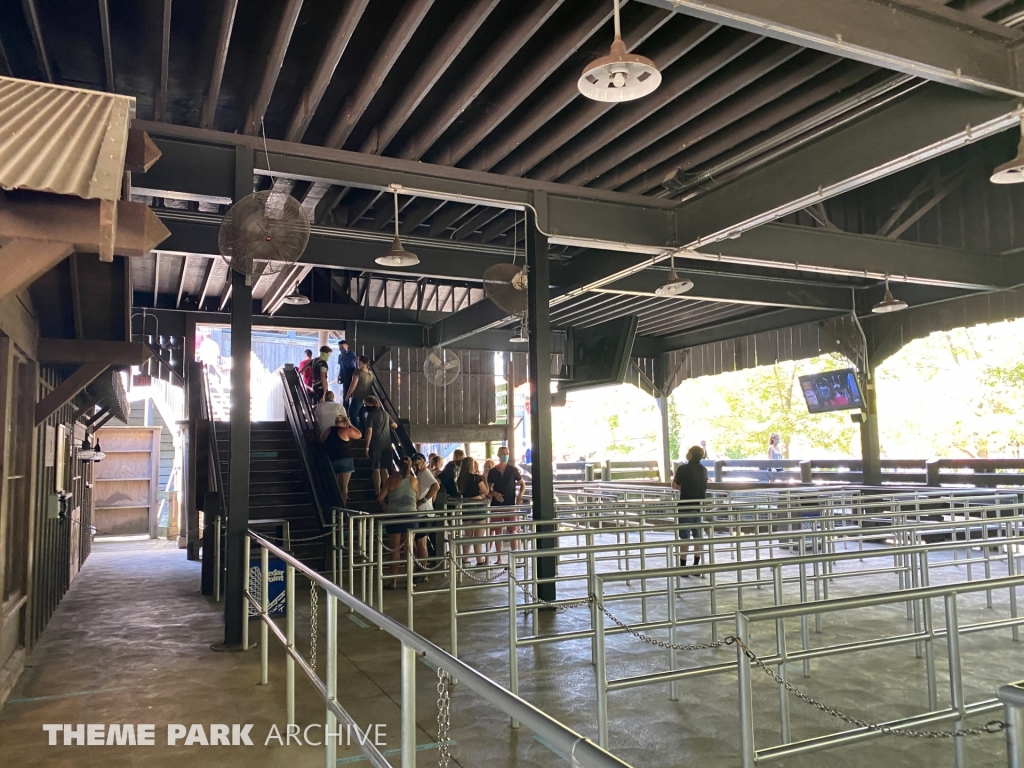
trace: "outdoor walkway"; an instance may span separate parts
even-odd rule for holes
[[[270,685],[259,686],[259,653],[215,653],[209,647],[223,639],[222,606],[199,594],[199,564],[187,561],[183,551],[163,543],[145,542],[98,544],[31,655],[28,668],[0,713],[0,747],[5,765],[23,768],[62,766],[115,768],[181,765],[200,766],[259,766],[297,768],[323,765],[324,752],[322,747],[263,745],[272,724],[285,731],[284,653],[272,640]],[[382,688],[364,672],[360,661],[343,654],[338,662],[345,705],[361,722],[386,723],[387,749],[398,748],[400,715],[396,674],[393,689]],[[44,723],[156,724],[153,747],[48,746]],[[167,746],[167,724],[216,724],[251,723],[252,747]],[[297,690],[297,719],[300,724],[323,723],[324,713],[319,697],[300,675]],[[431,680],[424,680],[421,722],[434,722],[436,694]],[[355,746],[338,750],[341,759],[359,756]],[[434,734],[421,733],[420,743],[431,745]],[[392,649],[375,637],[376,652]],[[306,609],[298,624],[309,629]],[[321,733],[314,729],[309,735],[319,741]],[[321,649],[319,670],[323,674],[324,656]],[[434,677],[424,667],[422,678]],[[380,660],[378,669],[389,668]]]

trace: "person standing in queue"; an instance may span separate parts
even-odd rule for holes
[[[375,489],[378,493],[394,468],[391,430],[398,426],[392,421],[375,396],[369,395],[364,398],[364,430],[366,438],[366,455],[371,461],[371,473]]]
[[[508,447],[500,446],[497,453],[498,463],[487,474],[486,481],[491,490],[491,507],[509,507],[522,504],[525,487],[525,483],[519,470],[510,460]],[[491,518],[491,524],[499,523],[498,527],[492,527],[490,535],[495,536],[505,533],[512,535],[519,532],[516,514],[500,514]],[[510,548],[513,553],[519,549],[519,539],[511,539]],[[497,542],[497,564],[502,565],[501,542]]]
[[[351,351],[349,341],[342,339],[339,343],[339,367],[338,382],[342,388],[342,402],[346,401],[348,393],[348,389],[354,373],[358,366],[358,361],[355,353]]]
[[[322,346],[320,349],[320,355],[312,362],[312,374],[313,378],[312,391],[312,399],[314,405],[324,402],[329,388],[328,378],[329,360],[333,350],[328,346]]]
[[[680,507],[679,523],[681,527],[678,531],[679,538],[687,543],[683,549],[681,567],[687,567],[687,556],[693,546],[690,542],[701,538],[701,505],[706,496],[708,477],[705,467],[701,464],[704,454],[701,446],[692,446],[686,454],[686,461],[678,467],[673,478],[672,487],[679,491]],[[701,560],[701,550],[698,544],[694,554],[694,566],[699,565]]]
[[[399,566],[399,558],[405,542],[407,531],[417,528],[417,498],[419,494],[419,485],[409,458],[403,458],[399,469],[391,475],[379,490],[378,501],[385,514],[399,516],[398,520],[384,524],[387,537],[390,563],[388,569],[390,578],[385,584],[385,589],[396,589]],[[425,539],[421,556],[426,558]],[[408,578],[412,578],[412,574],[407,574]]]
[[[374,378],[373,374],[369,369],[369,359],[365,356],[360,356],[357,361],[357,367],[351,378],[345,399],[351,421],[358,429],[365,430],[365,418],[364,399],[372,393]]]
[[[447,507],[449,501],[455,501],[459,495],[457,484],[462,461],[465,457],[465,452],[461,449],[456,449],[453,453],[453,457],[436,476],[440,486],[440,490],[436,500],[437,508],[443,509]]]
[[[360,431],[352,426],[348,416],[343,412],[336,415],[333,427],[324,430],[320,436],[320,442],[324,443],[329,458],[337,478],[342,501],[342,506],[346,508],[349,494],[349,482],[354,469],[354,453],[353,442],[359,440],[362,436]]]

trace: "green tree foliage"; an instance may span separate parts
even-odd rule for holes
[[[682,443],[689,445],[706,440],[712,458],[767,458],[768,439],[773,432],[781,433],[783,452],[787,458],[852,456],[855,445],[859,448],[858,430],[845,412],[810,415],[799,387],[798,376],[806,374],[846,367],[851,363],[836,355],[801,361],[783,363],[683,382],[672,397],[679,411]]]

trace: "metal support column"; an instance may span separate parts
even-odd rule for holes
[[[243,575],[248,572],[247,563],[249,555],[243,546],[249,518],[250,422],[250,364],[252,317],[252,289],[246,275],[231,270],[231,353],[232,363],[231,376],[229,502],[227,524],[227,569],[225,611],[225,646],[230,648],[241,645],[243,623],[248,620],[239,610],[242,603]],[[252,193],[253,154],[250,148],[236,147],[236,201]]]
[[[196,356],[195,333],[196,327],[195,314],[190,312],[186,314],[185,325],[183,374],[185,378],[185,397],[187,426],[183,434],[184,463],[185,465],[183,491],[180,496],[185,506],[185,518],[186,524],[184,534],[188,560],[200,560],[199,512],[196,496],[197,470],[197,422],[200,416],[200,403],[202,379],[194,375],[194,363]]]
[[[881,485],[880,451],[876,400],[874,382],[874,366],[870,362],[862,380],[864,404],[864,419],[861,423],[861,442],[863,465],[863,484],[870,486]]]
[[[671,482],[673,477],[673,459],[671,451],[670,442],[669,404],[668,399],[662,392],[656,398],[656,404],[660,414],[661,428],[662,458],[664,471],[663,472],[663,479],[667,482]]]
[[[550,337],[549,292],[550,281],[547,238],[538,230],[534,211],[528,209],[526,215],[526,256],[528,271],[529,378],[530,388],[532,500],[534,520],[555,520],[552,455],[551,384],[551,341]],[[556,575],[557,557],[540,557],[536,564],[538,579],[551,579]],[[538,597],[544,600],[554,600],[556,593],[555,584],[551,582],[538,584]],[[557,540],[553,537],[537,539],[537,549],[548,550],[557,547]],[[541,533],[555,530],[553,526],[538,526]]]

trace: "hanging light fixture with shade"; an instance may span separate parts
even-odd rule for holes
[[[997,184],[1015,184],[1024,182],[1024,118],[1022,118],[1020,127],[1021,133],[1021,138],[1018,145],[1017,154],[1015,158],[995,168],[990,178],[991,182]]]
[[[598,59],[589,64],[578,81],[578,88],[582,95],[593,100],[605,102],[621,102],[634,100],[650,94],[661,84],[662,76],[651,59],[638,55],[628,53],[621,37],[619,0],[614,0],[614,37],[609,55]]]
[[[660,297],[675,297],[680,296],[688,292],[695,286],[691,279],[683,277],[679,277],[675,270],[674,263],[675,254],[673,252],[670,262],[670,271],[669,276],[666,281],[655,290],[655,294]]]
[[[282,303],[297,306],[309,305],[310,301],[309,297],[299,293],[297,284],[290,293],[282,298]]]
[[[414,266],[420,262],[416,255],[404,249],[400,240],[399,225],[398,185],[391,185],[394,195],[394,205],[395,237],[391,249],[376,259],[376,263],[385,266],[401,268]]]
[[[77,455],[79,459],[83,461],[94,462],[102,461],[106,457],[97,438],[94,446],[91,441],[88,434],[87,434]]]
[[[527,324],[527,318],[524,313],[520,318],[520,325],[516,335],[509,340],[512,343],[529,343],[529,336]]]
[[[884,314],[903,310],[908,308],[907,302],[901,299],[895,298],[890,291],[889,282],[889,275],[887,274],[885,278],[885,293],[883,299],[878,303],[872,307],[872,312],[876,314]]]

